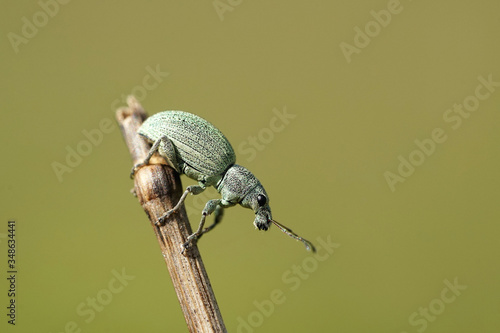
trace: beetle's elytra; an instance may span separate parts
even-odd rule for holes
[[[264,188],[259,181],[248,169],[236,164],[236,156],[230,143],[220,130],[204,119],[191,113],[180,111],[164,111],[147,118],[137,132],[151,143],[152,147],[144,161],[136,165],[132,170],[132,176],[138,168],[148,164],[151,157],[156,152],[166,160],[168,164],[178,172],[198,181],[198,185],[188,186],[178,203],[156,222],[161,224],[180,207],[189,192],[195,195],[203,192],[208,186],[214,186],[221,195],[221,199],[214,199],[207,202],[202,212],[202,217],[197,231],[188,237],[187,242],[182,245],[182,252],[194,242],[220,222],[224,208],[239,204],[244,207],[252,209],[255,213],[254,226],[260,230],[268,230],[271,222],[288,235],[303,242],[308,250],[316,251],[312,243],[294,233],[288,228],[273,220],[269,203],[269,198]],[[212,213],[215,215],[215,223],[207,228],[203,229],[206,217]]]

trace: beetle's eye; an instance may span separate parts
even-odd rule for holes
[[[259,205],[260,206],[264,206],[266,203],[267,199],[265,195],[259,194],[257,197],[257,201]]]

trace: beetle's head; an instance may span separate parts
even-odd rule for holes
[[[316,252],[316,250],[313,244],[307,240],[294,233],[292,230],[272,219],[271,210],[269,204],[269,198],[265,190],[260,183],[252,189],[243,199],[240,204],[245,207],[251,208],[255,213],[254,225],[260,230],[268,230],[271,223],[275,225],[283,232],[291,237],[304,243],[307,249]]]
[[[251,190],[243,199],[240,204],[244,207],[251,208],[255,213],[255,218],[254,223],[255,227],[261,230],[268,230],[269,227],[272,221],[271,209],[269,205],[269,198],[266,192],[262,186],[258,185]]]
[[[222,180],[217,185],[217,190],[220,192],[223,199],[232,205],[239,203],[241,206],[252,209],[255,213],[254,226],[260,230],[268,230],[271,223],[277,226],[283,232],[289,236],[304,243],[306,248],[316,252],[312,243],[294,233],[292,230],[272,219],[271,209],[269,205],[269,198],[264,188],[258,179],[252,173],[242,166],[236,165],[232,165],[226,172]]]

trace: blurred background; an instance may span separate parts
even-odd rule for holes
[[[199,247],[229,332],[497,332],[500,327],[499,208],[498,203],[500,72],[498,1],[340,1],[330,2],[215,0],[197,1],[91,1],[44,0],[4,2],[1,14],[1,164],[0,202],[1,332],[185,332],[186,326],[163,259],[147,217],[129,190],[134,186],[128,175],[132,163],[113,114],[129,94],[135,94],[150,115],[165,110],[183,110],[201,115],[222,130],[237,152],[237,162],[251,170],[267,188],[275,218],[318,246],[316,256],[275,228],[265,233],[253,229],[253,212],[238,206],[227,210],[222,224],[200,241]],[[16,220],[16,297],[8,297],[8,220]],[[189,196],[186,204],[192,225],[197,227],[204,202],[219,195],[211,190],[198,198]],[[16,302],[16,326],[7,323],[11,298]],[[194,183],[182,176],[183,186]]]

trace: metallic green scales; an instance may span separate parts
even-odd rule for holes
[[[187,112],[179,111],[164,111],[147,118],[139,130],[138,133],[153,142],[166,135],[173,143],[177,151],[179,165],[173,167],[179,170],[184,170],[183,162],[201,174],[210,177],[221,175],[237,160],[232,146],[220,130],[204,119],[196,115]]]

